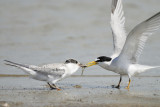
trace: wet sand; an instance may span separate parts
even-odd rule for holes
[[[120,77],[116,76],[81,76],[83,77],[77,76],[73,76],[71,77],[59,82],[58,83],[57,85],[62,89],[61,91],[51,90],[49,88],[46,84],[46,83],[34,80],[27,77],[1,77],[0,80],[0,85],[1,83],[0,90],[0,105],[8,105],[11,107],[27,107],[31,106],[38,107],[54,107],[56,106],[61,107],[68,106],[72,107],[79,106],[94,107],[98,106],[105,107],[117,106],[130,107],[136,106],[143,107],[149,107],[153,106],[155,107],[159,107],[160,103],[160,81],[158,76],[156,77],[152,77],[138,76],[133,78],[131,83],[130,90],[126,90],[125,87],[127,84],[128,77],[124,77],[121,85],[120,89],[111,88],[113,84],[116,85]]]

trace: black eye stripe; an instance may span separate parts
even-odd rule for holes
[[[101,56],[97,58],[96,62],[102,62],[107,61],[107,62],[111,61],[112,58],[104,56]]]

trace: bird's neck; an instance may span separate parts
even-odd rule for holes
[[[111,65],[110,67],[111,62],[102,62],[98,64],[100,66],[105,69],[113,71],[112,70]]]
[[[79,68],[80,67],[76,64],[69,64],[65,65],[67,66],[69,74],[72,74],[76,72]]]

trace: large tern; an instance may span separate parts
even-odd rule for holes
[[[94,65],[98,64],[98,65],[107,70],[113,71],[114,72],[120,74],[120,79],[118,85],[114,88],[120,88],[120,85],[122,78],[123,75],[128,75],[129,79],[129,82],[127,87],[125,88],[128,89],[129,89],[131,78],[133,75],[141,73],[154,68],[160,67],[160,66],[152,66],[142,65],[138,64],[138,60],[141,53],[149,36],[150,36],[156,31],[160,28],[160,12],[159,12],[151,17],[144,21],[139,24],[127,35],[125,29],[125,20],[122,3],[122,0],[112,0],[111,15],[111,25],[113,37],[114,51],[114,52],[111,56],[111,57],[102,56],[98,57],[95,61],[89,62],[87,65],[88,67]]]
[[[3,61],[7,62],[4,64],[16,67],[21,69],[30,76],[30,78],[42,81],[46,81],[50,87],[51,89],[55,89],[60,90],[60,88],[58,88],[55,84],[56,82],[65,78],[73,74],[74,73],[81,67],[82,67],[82,68],[86,66],[84,66],[80,63],[77,61],[73,59],[69,59],[64,62],[66,63],[56,63],[39,66],[31,65],[20,64],[6,60]]]

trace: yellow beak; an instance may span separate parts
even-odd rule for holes
[[[87,67],[89,67],[97,64],[97,62],[93,61],[88,63],[87,62]]]

